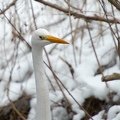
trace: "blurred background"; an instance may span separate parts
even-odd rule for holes
[[[43,53],[45,70],[45,75],[48,82],[52,116],[52,120],[120,120],[120,58],[120,14],[120,0],[56,0],[2,0],[0,2],[0,120],[35,120],[36,108],[36,90],[31,51],[31,37],[33,31],[39,28],[43,28],[48,30],[53,35],[64,39],[70,43],[69,45],[62,45],[54,44],[46,46]]]

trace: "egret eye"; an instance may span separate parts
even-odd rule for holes
[[[45,40],[45,37],[44,36],[40,36],[39,37],[41,40]]]

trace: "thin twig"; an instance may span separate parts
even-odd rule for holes
[[[69,15],[70,12],[70,15],[75,17],[76,18],[80,18],[91,21],[100,21],[110,23],[116,23],[120,24],[120,20],[116,19],[118,18],[111,19],[107,19],[103,17],[97,15],[91,16],[86,16],[83,14],[82,14],[72,11],[69,12],[69,9],[67,9],[63,8],[56,4],[54,4],[44,0],[34,0],[48,6],[60,11],[65,13],[65,14]]]
[[[31,9],[32,13],[33,20],[35,27],[35,29],[37,29],[37,25],[35,21],[34,9],[33,8],[32,0],[30,0]]]
[[[90,119],[94,120],[91,116],[79,103],[73,96],[65,86],[57,76],[53,71],[51,71],[56,78],[58,82],[59,81],[64,88],[67,92],[77,104],[86,114]],[[47,67],[51,70],[51,68],[44,62]]]
[[[22,39],[21,40],[25,41],[25,42],[30,50],[31,50],[31,46],[29,44],[23,37],[21,34],[12,23],[4,13],[3,14],[6,19],[7,19],[10,24],[15,30],[18,34],[20,36],[18,37]],[[3,11],[0,9],[0,10],[2,13]]]
[[[73,59],[74,59],[75,64],[77,66],[76,54],[75,53],[74,41],[75,41],[74,39],[75,39],[75,33],[74,36],[71,34],[71,38],[72,38],[72,50],[73,50]],[[70,5],[69,4],[70,4],[70,0],[68,6],[69,13],[68,14],[69,14],[69,22],[71,23],[69,25],[70,25],[71,32],[73,30],[73,26],[72,26],[71,13],[70,12],[72,11],[70,10]],[[76,33],[76,32],[75,32]]]
[[[92,38],[88,24],[88,22],[86,22],[87,28],[88,28],[88,32],[89,34],[92,47],[96,58],[100,71],[100,72],[102,76],[103,78],[104,76],[100,63],[97,55],[96,50],[94,46]],[[107,83],[105,82],[107,87],[108,87]]]
[[[65,93],[63,92],[63,90],[60,84],[59,84],[59,82],[57,81],[56,76],[54,76],[55,73],[54,72],[52,68],[51,64],[49,59],[49,57],[45,48],[44,49],[50,67],[49,67],[53,75],[55,80],[56,80],[56,82],[59,88],[59,87],[64,97],[70,107],[71,107],[71,105],[68,99],[67,99],[67,97],[66,97]],[[45,64],[46,64],[46,63]],[[54,74],[53,74],[54,73]]]
[[[4,14],[9,8],[10,10],[10,7],[14,6],[17,0],[15,0],[7,6],[4,10],[1,10],[0,14]]]
[[[68,66],[73,79],[74,81],[74,70],[71,64],[69,62],[68,64],[68,60],[67,62],[64,58],[60,57],[61,60],[65,62]]]

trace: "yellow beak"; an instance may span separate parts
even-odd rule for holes
[[[56,43],[69,44],[68,42],[62,39],[52,36],[48,35],[47,37],[46,35],[46,40],[50,41],[51,42]]]

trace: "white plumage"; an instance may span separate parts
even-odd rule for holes
[[[35,31],[34,30],[32,37],[31,44],[32,42],[32,51],[33,61],[34,71],[36,83],[37,100],[36,118],[36,120],[51,120],[50,104],[49,97],[49,92],[47,82],[46,78],[45,80],[44,72],[43,59],[42,54],[44,46],[49,44],[52,43],[57,43],[68,44],[68,42],[66,42],[66,41],[56,37],[50,35],[50,34],[47,30],[43,29],[39,29]]]

